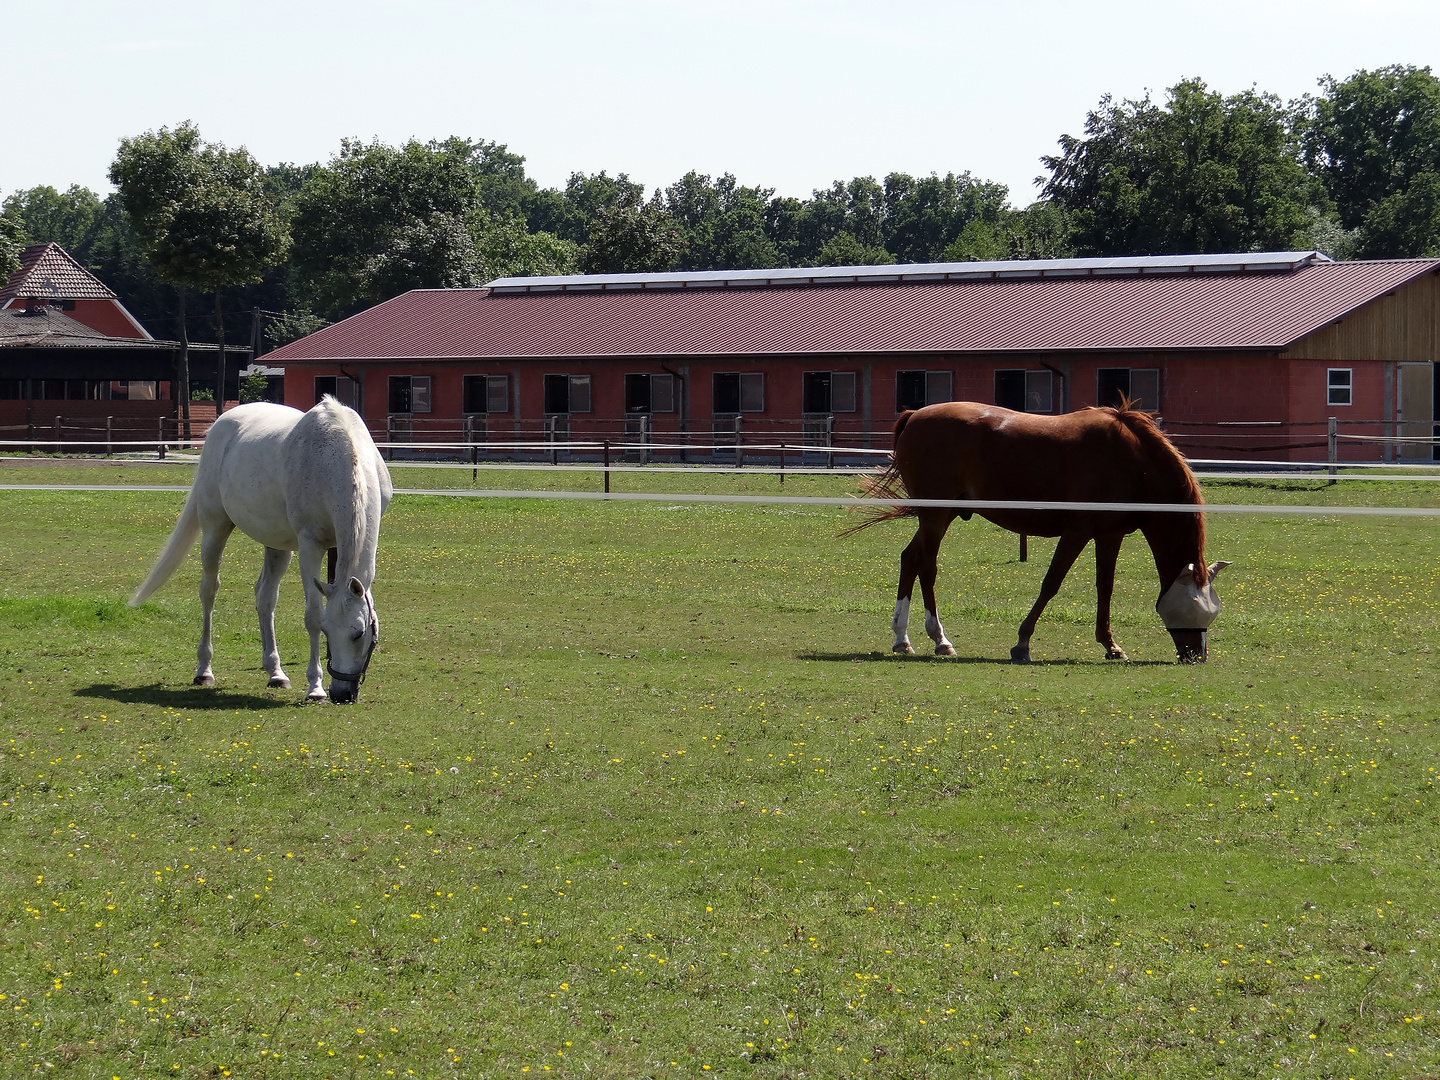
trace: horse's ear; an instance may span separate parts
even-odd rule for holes
[[[1212,583],[1220,571],[1233,564],[1229,561],[1222,561],[1211,563],[1208,569],[1208,579]]]
[[[365,589],[363,583],[357,578],[352,576],[349,580],[348,585],[350,593],[357,598],[363,598],[365,594]]]
[[[312,578],[313,583],[323,596],[328,598],[331,594],[333,587],[325,582],[318,578]]]

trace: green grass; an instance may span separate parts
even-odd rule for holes
[[[1142,540],[1123,549],[1114,625],[1132,663],[1105,663],[1093,641],[1093,563],[1086,555],[1040,625],[1032,668],[1004,663],[1054,542],[1032,539],[1030,563],[1017,562],[1015,538],[978,521],[953,527],[942,561],[939,596],[957,659],[891,657],[888,625],[904,523],[837,540],[845,513],[824,508],[397,498],[385,520],[376,592],[383,637],[358,707],[304,707],[299,583],[287,578],[276,627],[295,692],[265,690],[250,588],[260,564],[255,544],[233,540],[217,610],[215,690],[191,688],[198,617],[195,559],[142,610],[123,607],[175,522],[179,493],[0,493],[0,883],[0,1074],[100,1077],[641,1076],[1398,1076],[1437,1072],[1436,772],[1437,520],[1211,517],[1210,557],[1230,559],[1208,666],[1180,667],[1152,608],[1157,588]],[[1433,484],[1208,484],[1210,500],[1434,504]],[[0,482],[183,482],[181,469],[0,468]],[[776,477],[616,476],[615,490],[780,491]],[[396,469],[397,486],[470,485],[470,474]],[[853,491],[847,479],[786,477],[785,494]],[[481,473],[491,486],[554,484],[558,478]]]

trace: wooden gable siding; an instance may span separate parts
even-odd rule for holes
[[[1367,360],[1399,362],[1440,362],[1440,273],[1429,273],[1400,287],[1395,291],[1357,309],[1336,322],[1321,328],[1297,340],[1281,353],[1282,358],[1345,362]]]

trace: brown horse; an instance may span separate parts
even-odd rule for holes
[[[1028,414],[970,402],[951,402],[902,413],[895,423],[893,461],[866,493],[872,497],[957,500],[1110,502],[1203,504],[1198,482],[1181,455],[1158,429],[1150,415],[1132,408],[1091,408],[1059,416]],[[1032,509],[966,509],[897,507],[872,509],[858,528],[907,516],[919,518],[917,533],[903,552],[893,624],[895,652],[913,653],[907,630],[912,587],[919,576],[926,615],[926,632],[935,642],[937,656],[956,653],[940,622],[934,590],[939,546],[956,514],[967,521],[975,512],[1000,527],[1021,534],[1060,538],[1036,602],[1021,625],[1010,657],[1016,663],[1030,663],[1029,645],[1038,619],[1088,542],[1096,542],[1097,639],[1110,659],[1127,659],[1110,632],[1110,609],[1118,554],[1124,537],[1138,528],[1151,547],[1162,592],[1156,608],[1171,631],[1182,661],[1205,659],[1205,632],[1220,608],[1211,582],[1226,563],[1204,563],[1205,525],[1203,512],[1087,511]]]

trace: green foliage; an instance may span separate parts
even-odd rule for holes
[[[268,399],[269,389],[269,381],[267,376],[258,372],[253,372],[243,376],[240,381],[239,396],[239,402],[246,403],[264,401]]]
[[[1050,174],[1043,194],[1072,215],[1076,247],[1083,254],[1099,256],[1221,252],[1292,248],[1308,234],[1308,210],[1320,196],[1301,163],[1300,149],[1286,111],[1275,96],[1249,91],[1228,97],[1209,91],[1201,80],[1191,78],[1173,86],[1163,107],[1149,100],[1115,102],[1108,94],[1086,118],[1086,138],[1061,137],[1061,154],[1042,158]]]
[[[22,222],[7,215],[0,216],[0,279],[6,278],[20,267],[19,256],[29,241]]]
[[[110,173],[147,256],[163,282],[206,292],[259,281],[266,268],[282,260],[290,244],[286,229],[266,191],[264,172],[243,147],[232,151],[221,144],[203,144],[197,129],[186,122],[173,131],[165,128],[123,141]]]
[[[311,334],[330,323],[304,308],[293,311],[286,311],[282,315],[270,319],[263,328],[264,343],[269,347],[277,347]]]
[[[679,231],[683,244],[675,269],[684,270],[708,270],[732,268],[769,268],[783,265],[781,254],[766,232],[766,210],[774,189],[741,186],[732,174],[726,173],[714,179],[692,170],[664,190],[664,208]]]
[[[892,173],[886,177],[884,187],[885,209],[884,230],[886,247],[900,263],[936,261],[942,258],[946,249],[957,241],[968,226],[977,220],[992,229],[1000,223],[1005,210],[1008,190],[1004,185],[976,179],[968,171],[960,174],[932,175],[917,179],[906,174]]]
[[[661,272],[671,269],[686,246],[680,229],[658,198],[647,202],[640,201],[643,190],[637,186],[632,190],[618,193],[614,201],[597,207],[590,219],[586,244],[582,252],[581,267],[586,273]]]
[[[214,391],[208,388],[201,388],[199,389],[192,389],[190,395],[190,400],[195,401],[214,402],[215,398]]]
[[[1321,80],[1322,95],[1302,101],[1299,112],[1308,158],[1335,205],[1342,228],[1358,231],[1357,253],[1365,257],[1412,257],[1440,253],[1440,82],[1429,67],[1394,65],[1372,71],[1363,69],[1343,81],[1328,76]]]
[[[500,273],[528,272],[529,267],[575,266],[579,247],[544,238],[526,241],[516,236],[516,221],[523,223],[527,208],[554,210],[553,202],[537,201],[536,185],[524,176],[523,159],[499,144],[452,138],[424,143],[412,140],[397,148],[377,141],[367,144],[347,140],[329,164],[312,172],[293,199],[294,275],[308,305],[330,318],[338,318],[409,289],[481,284]]]

